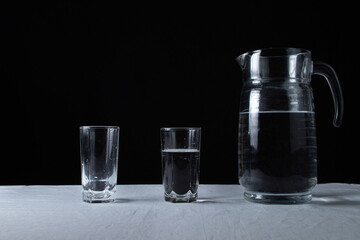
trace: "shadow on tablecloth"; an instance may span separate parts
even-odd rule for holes
[[[327,206],[345,206],[343,207],[350,206],[348,207],[359,206],[360,208],[360,193],[357,191],[352,191],[348,190],[350,191],[333,192],[327,193],[314,193],[313,196],[312,200],[309,204],[315,204]]]

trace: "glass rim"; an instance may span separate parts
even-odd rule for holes
[[[165,131],[180,130],[201,130],[201,127],[164,127],[160,128],[161,131]]]
[[[97,125],[93,125],[91,126],[81,126],[78,128],[83,129],[120,129],[120,127],[118,126],[113,126]]]

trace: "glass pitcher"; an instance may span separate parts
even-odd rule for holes
[[[239,175],[239,183],[245,187],[244,198],[250,201],[264,203],[303,203],[311,200],[311,192],[317,181],[317,149],[313,93],[310,84],[312,73],[324,76],[330,87],[334,101],[335,113],[333,124],[337,127],[341,125],[343,113],[343,100],[341,87],[334,70],[325,63],[312,61],[311,52],[303,49],[289,48],[268,48],[245,53],[236,58],[242,69],[244,86],[241,93],[240,106],[238,147]]]

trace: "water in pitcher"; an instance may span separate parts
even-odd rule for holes
[[[244,112],[240,113],[239,131],[239,164],[240,184],[244,185],[248,192],[261,193],[280,194],[284,193],[291,194],[310,192],[317,182],[317,155],[315,121],[315,116],[314,112],[304,111],[260,111],[258,112]]]

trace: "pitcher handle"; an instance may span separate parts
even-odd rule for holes
[[[324,77],[326,79],[331,91],[334,103],[334,114],[333,125],[336,127],[340,127],[343,118],[344,104],[342,90],[341,86],[335,71],[331,66],[323,62],[322,62],[317,61],[313,62],[313,70],[312,74],[320,75]]]

